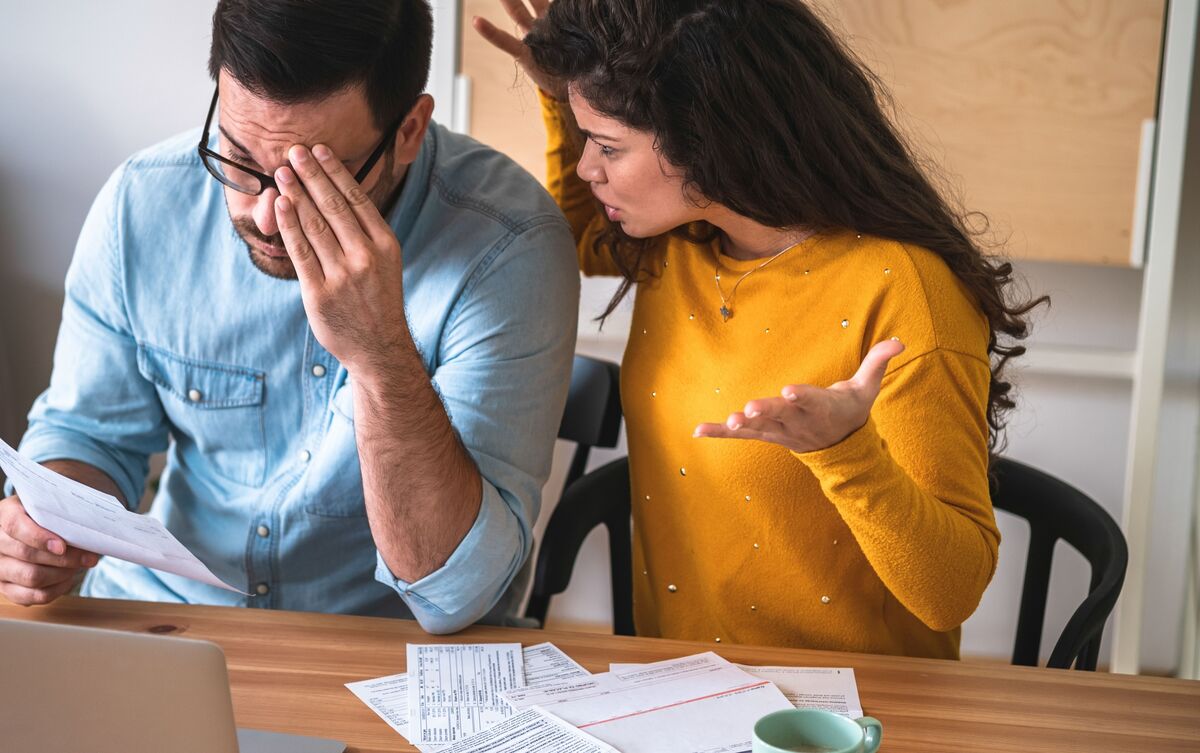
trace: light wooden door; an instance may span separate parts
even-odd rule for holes
[[[1018,258],[1116,265],[1130,265],[1143,124],[1154,116],[1165,0],[818,0],[813,4],[893,92],[897,121],[919,153],[940,164],[948,194],[988,216],[1007,253]],[[530,84],[517,74],[511,61],[479,40],[469,24],[472,14],[504,19],[497,0],[464,0],[463,71],[473,82],[471,134],[509,154],[538,177],[544,177],[543,132],[536,98]]]

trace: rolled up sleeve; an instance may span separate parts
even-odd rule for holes
[[[441,568],[413,583],[400,581],[377,556],[376,580],[395,588],[425,629],[433,633],[454,632],[482,619],[499,622],[513,619],[527,583],[525,565],[533,546],[532,529],[540,508],[541,490],[549,475],[554,445],[569,386],[575,346],[579,285],[570,230],[561,217],[546,217],[513,234],[511,242],[493,249],[471,276],[443,331],[432,378],[454,427],[477,466],[484,483],[480,509],[472,528]]]
[[[394,577],[378,552],[375,579],[392,588],[401,596],[423,628],[429,633],[442,634],[457,632],[474,623],[502,597],[527,554],[529,533],[512,512],[512,504],[505,501],[494,486],[485,481],[479,513],[472,527],[452,555],[442,567],[417,581],[410,583]]]

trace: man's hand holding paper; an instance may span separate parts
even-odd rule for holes
[[[46,604],[69,592],[84,569],[95,566],[99,560],[97,554],[68,545],[54,533],[40,526],[29,516],[17,495],[0,500],[0,593],[14,603],[25,606]]]
[[[23,600],[16,603],[47,603],[70,590],[77,568],[72,570],[71,565],[78,557],[79,566],[94,566],[99,555],[112,556],[152,568],[172,573],[235,592],[244,593],[220,580],[156,519],[130,512],[115,497],[29,461],[0,439],[0,467],[23,497],[7,499],[2,512],[7,545],[12,553],[2,562],[18,580],[5,582],[6,596],[10,591]],[[52,555],[61,550],[64,564],[40,564],[22,556],[43,558],[39,546]],[[0,573],[6,579],[11,573]]]

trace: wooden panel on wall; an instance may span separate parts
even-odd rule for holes
[[[473,16],[482,16],[504,29],[516,32],[497,0],[462,0],[462,73],[470,78],[472,82],[470,132],[473,137],[510,156],[541,181],[545,182],[545,134],[535,87],[516,66],[511,57],[488,44],[470,27]]]
[[[1154,115],[1165,0],[818,0],[814,4],[894,93],[898,122],[920,152],[942,166],[943,175],[968,209],[983,211],[1001,236],[1008,236],[1007,252],[1018,258],[1118,265],[1129,265],[1142,122]],[[472,135],[512,156],[538,177],[543,177],[542,151],[544,134],[533,89],[507,58],[480,40],[468,23],[473,14],[506,21],[496,0],[464,0],[463,72],[473,79]]]

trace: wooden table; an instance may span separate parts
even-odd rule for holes
[[[355,753],[415,750],[345,688],[343,683],[405,671],[407,642],[552,642],[592,671],[606,671],[609,661],[648,662],[715,649],[729,660],[753,664],[854,667],[864,711],[883,721],[885,753],[913,753],[1114,751],[1135,752],[1200,751],[1200,682],[843,653],[740,646],[562,632],[476,627],[453,636],[429,636],[412,621],[259,610],[143,603],[67,597],[48,607],[24,609],[0,600],[0,617],[182,636],[213,641],[224,649],[229,667],[236,719],[240,726],[343,739]]]

